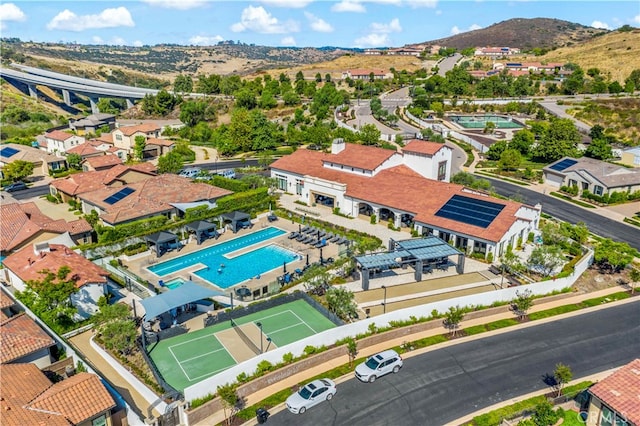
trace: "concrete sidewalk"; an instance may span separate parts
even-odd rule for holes
[[[284,389],[294,387],[310,378],[349,362],[346,350],[344,355],[336,358],[329,362],[284,379],[246,397],[246,406],[251,406]],[[587,310],[581,310],[576,312],[556,316],[542,320],[530,322],[472,336],[455,339],[441,344],[404,353],[403,358],[409,358],[431,351],[481,338],[512,331],[516,328],[529,327],[583,313]],[[546,302],[540,300],[530,309],[529,314],[561,306],[575,304],[588,299],[604,296],[625,290],[618,286],[594,292],[577,294],[563,299]],[[441,334],[446,332],[444,328],[437,328],[423,332],[401,337],[359,350],[358,357],[366,357],[391,347],[398,346],[406,342],[414,341]],[[514,318],[513,312],[505,312],[499,314],[489,315],[462,322],[461,326],[465,328],[489,323],[497,320]],[[224,421],[224,412],[219,412],[203,420],[199,425],[215,425]],[[269,409],[272,414],[279,412],[285,409],[284,403]],[[351,373],[336,380],[338,384],[354,377]],[[602,305],[592,308],[587,308],[590,310],[607,308],[612,305]],[[245,426],[258,424],[254,420],[245,423]],[[629,303],[636,299],[632,298],[618,303]],[[510,400],[500,404],[509,405],[514,403]]]

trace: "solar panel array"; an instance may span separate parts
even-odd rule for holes
[[[119,201],[123,199],[135,191],[134,189],[128,187],[124,187],[124,188],[120,190],[114,194],[103,200],[106,204],[112,205]]]
[[[435,216],[441,217],[476,226],[486,228],[490,225],[500,212],[504,209],[505,205],[458,195],[454,195],[447,203],[436,212]]]
[[[0,150],[0,156],[8,158],[18,153],[20,151],[16,149],[11,147],[5,147]]]
[[[549,167],[551,169],[557,171],[562,171],[569,167],[573,166],[573,165],[577,164],[577,161],[572,159],[565,159]]]

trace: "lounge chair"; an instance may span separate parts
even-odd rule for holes
[[[316,244],[314,244],[315,248],[321,248],[326,246],[327,245],[325,240],[322,240],[320,241]]]
[[[296,240],[300,242],[309,237],[304,234],[299,234],[296,238]]]
[[[314,246],[320,242],[320,240],[313,238],[306,244],[308,244]]]
[[[305,226],[301,229],[302,234],[303,233],[305,233],[309,230],[310,226],[307,225]]]
[[[300,234],[296,231],[289,233],[288,239],[292,239],[297,238]]]
[[[309,242],[313,240],[314,239],[310,236],[306,236],[302,241],[299,241],[304,244],[308,244]]]
[[[333,236],[329,241],[332,243],[337,243],[340,239],[341,241],[341,237],[337,235]]]

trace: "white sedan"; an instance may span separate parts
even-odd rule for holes
[[[308,409],[318,404],[323,401],[327,401],[331,400],[337,391],[335,383],[329,379],[326,378],[313,381],[303,387],[297,392],[291,395],[286,401],[287,410],[295,414],[302,414]]]

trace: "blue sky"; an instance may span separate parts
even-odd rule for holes
[[[74,42],[84,44],[103,44],[136,46],[166,43],[185,45],[213,45],[222,39],[272,46],[320,47],[325,46],[356,47],[392,47],[432,40],[483,27],[512,18],[556,18],[600,28],[614,29],[626,24],[640,27],[640,1],[588,1],[482,0],[467,1],[457,0],[286,0],[224,1],[212,0],[35,1],[21,0],[0,3],[0,34],[4,37],[17,37],[25,41],[52,42]]]

